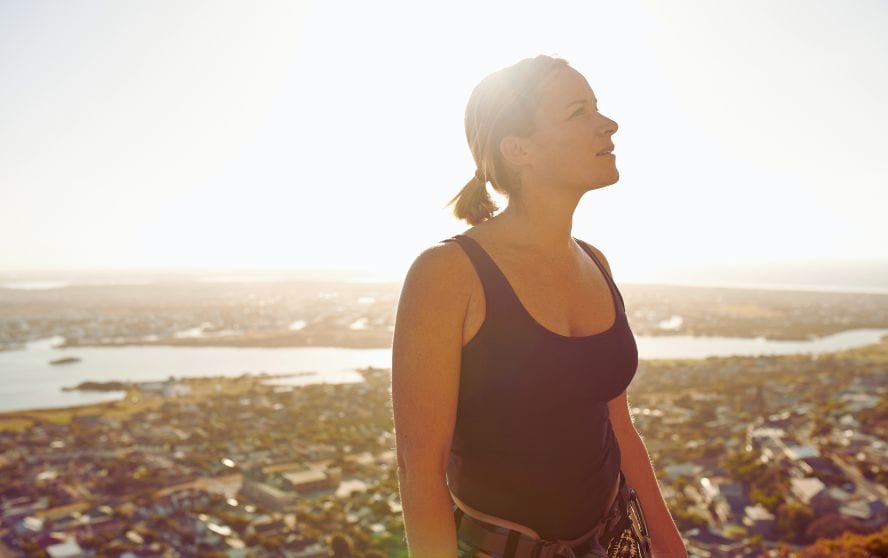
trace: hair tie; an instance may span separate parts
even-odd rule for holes
[[[482,183],[482,184],[486,184],[487,180],[484,176],[480,168],[477,168],[474,174],[475,179]]]

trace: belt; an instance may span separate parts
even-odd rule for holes
[[[641,539],[644,550],[649,552],[647,532],[640,532],[643,528],[643,518],[639,518],[642,522],[642,528],[633,524],[629,511],[634,505],[640,508],[634,489],[628,486],[621,471],[620,483],[616,499],[604,517],[591,529],[579,537],[570,540],[560,539],[534,539],[523,533],[501,526],[490,524],[465,513],[455,505],[454,510],[458,539],[478,548],[499,554],[506,558],[587,558],[598,557],[607,558],[606,550],[599,541],[606,534],[621,532],[627,525],[631,525]],[[578,549],[588,547],[582,554],[577,554]]]

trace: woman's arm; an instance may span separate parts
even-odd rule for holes
[[[651,539],[652,551],[656,558],[686,558],[688,554],[684,543],[662,496],[648,452],[632,421],[628,401],[627,393],[625,389],[620,395],[608,402],[610,421],[621,450],[621,468],[628,484],[635,489],[642,506]],[[603,253],[596,248],[591,247],[609,273],[613,277],[608,262]]]
[[[626,390],[608,403],[611,424],[619,444],[621,455],[621,468],[628,484],[636,490],[643,509],[646,523],[650,534],[652,550],[655,558],[684,558],[688,556],[685,545],[662,496],[646,447],[631,421]]]
[[[462,332],[469,296],[468,282],[464,279],[465,257],[455,242],[431,247],[417,257],[407,274],[398,303],[393,342],[392,365],[392,392],[401,500],[410,556],[436,558],[453,558],[457,551],[456,531],[451,499],[445,478],[447,461],[451,445],[457,406],[462,343]]]

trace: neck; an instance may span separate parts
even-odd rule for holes
[[[559,195],[543,192],[539,189],[525,189],[521,195],[510,198],[508,205],[495,219],[509,230],[516,243],[537,249],[544,253],[555,255],[562,254],[572,254],[575,250],[575,244],[572,238],[572,224],[573,214],[579,202],[580,196]]]

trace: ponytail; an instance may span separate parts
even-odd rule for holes
[[[455,204],[453,213],[458,219],[466,221],[473,226],[491,217],[498,207],[489,194],[486,187],[486,180],[479,169],[454,198],[449,201],[447,205]]]
[[[534,131],[534,114],[538,107],[540,99],[540,85],[555,71],[569,66],[565,59],[543,55],[532,58],[526,58],[513,65],[489,74],[476,85],[471,94],[465,111],[465,128],[466,136],[473,158],[479,169],[460,191],[445,207],[455,203],[453,213],[458,219],[466,221],[473,226],[491,218],[498,208],[485,187],[489,180],[493,189],[511,199],[521,191],[521,178],[519,172],[504,161],[498,147],[503,138],[509,135],[527,136]]]

